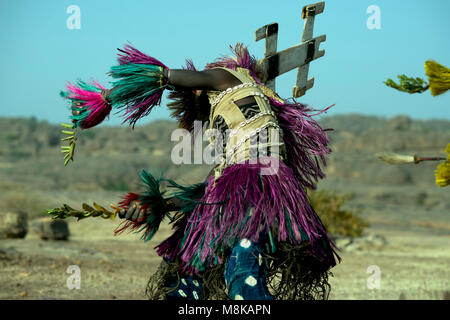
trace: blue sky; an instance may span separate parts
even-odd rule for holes
[[[254,42],[254,31],[260,27],[271,22],[279,22],[279,51],[300,42],[303,23],[300,13],[302,6],[316,1],[285,0],[281,1],[247,0],[208,1],[204,0],[178,1],[130,0],[126,1],[100,0],[40,0],[1,0],[0,5],[0,36],[2,47],[0,54],[0,87],[1,93],[0,116],[33,116],[54,123],[67,121],[69,115],[66,102],[59,97],[59,91],[64,88],[66,81],[95,79],[108,86],[109,79],[106,73],[115,62],[117,49],[129,41],[140,50],[161,60],[172,69],[183,66],[185,58],[192,58],[198,69],[221,55],[230,53],[228,45],[243,41],[255,56],[262,57],[264,53],[264,41]],[[327,0],[324,13],[316,18],[314,35],[327,34],[327,41],[320,46],[327,51],[324,57],[312,62],[309,77],[315,77],[315,86],[298,100],[319,108],[337,104],[327,114],[359,113],[382,116],[405,114],[421,119],[450,119],[450,92],[438,97],[432,97],[429,92],[419,95],[408,95],[386,87],[383,82],[387,77],[395,78],[397,74],[425,77],[423,64],[429,58],[450,67],[450,18],[450,1],[444,0]],[[277,90],[282,97],[290,97],[297,73],[293,71],[277,79]],[[369,30],[365,23],[370,16],[366,11],[370,5],[377,5],[381,11],[381,30]],[[81,29],[68,30],[66,22],[70,15],[66,11],[70,5],[78,5],[81,11]],[[169,113],[163,104],[141,123],[145,123],[152,119],[169,118]],[[108,124],[119,124],[122,120],[117,116],[112,116]]]

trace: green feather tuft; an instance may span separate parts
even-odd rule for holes
[[[139,64],[130,63],[111,67],[110,75],[114,78],[119,79],[113,83],[114,89],[110,95],[111,102],[116,107],[122,106],[134,101],[139,100],[143,101],[157,92],[165,89],[167,85],[163,82],[164,76],[163,68],[155,65]]]
[[[156,178],[143,169],[141,175],[141,179],[145,184],[147,188],[146,192],[141,193],[139,200],[142,205],[147,205],[149,213],[146,222],[143,226],[138,232],[146,230],[142,237],[143,241],[148,241],[152,239],[152,238],[159,228],[160,224],[164,218],[168,213],[166,206],[166,201],[164,197],[165,192],[161,192],[160,189],[161,178]]]

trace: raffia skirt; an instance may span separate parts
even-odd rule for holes
[[[231,165],[226,168],[216,181],[213,176],[202,183],[187,187],[183,187],[175,183],[171,185],[178,190],[173,195],[189,203],[178,218],[173,224],[174,231],[172,235],[156,247],[157,253],[165,258],[159,269],[150,279],[147,289],[147,296],[152,299],[163,299],[167,292],[175,289],[165,287],[165,279],[175,275],[194,274],[203,280],[202,291],[204,299],[227,299],[224,278],[224,264],[234,245],[241,239],[248,239],[253,242],[260,242],[262,236],[266,239],[263,243],[265,250],[264,259],[267,269],[267,286],[275,299],[327,299],[329,292],[328,276],[331,274],[330,269],[336,265],[336,249],[319,217],[309,203],[306,192],[289,167],[280,161],[271,174],[260,174],[272,169],[272,158],[256,163],[247,162]]]

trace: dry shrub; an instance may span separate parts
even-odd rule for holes
[[[46,209],[51,208],[53,204],[52,201],[42,197],[32,191],[26,190],[18,191],[8,191],[1,194],[0,199],[0,211],[8,211],[23,212],[27,213],[28,217],[31,218],[45,216]]]
[[[319,190],[317,191],[309,191],[308,194],[310,202],[313,207],[316,211],[325,226],[330,233],[335,236],[352,237],[358,237],[362,235],[364,230],[369,224],[359,216],[360,212],[354,212],[342,208],[345,203],[353,196],[349,194],[339,194],[333,191],[325,190]]]

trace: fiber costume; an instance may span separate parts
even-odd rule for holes
[[[65,97],[71,100],[73,107],[83,111],[80,116],[74,116],[74,126],[83,129],[98,125],[113,109],[124,110],[125,120],[132,126],[160,103],[163,90],[168,89],[172,91],[169,97],[175,101],[168,106],[183,128],[193,131],[194,120],[208,121],[210,130],[216,129],[224,139],[211,138],[211,144],[224,148],[220,163],[214,168],[214,174],[201,183],[183,187],[172,180],[154,177],[143,170],[141,177],[148,189],[141,193],[129,193],[118,206],[126,208],[137,199],[149,214],[138,221],[127,221],[116,230],[117,234],[126,230],[142,231],[144,240],[150,240],[164,217],[170,217],[174,233],[155,248],[164,259],[159,269],[150,279],[146,294],[152,299],[178,298],[191,299],[308,299],[327,298],[329,290],[328,279],[329,271],[336,263],[335,256],[340,260],[324,226],[307,199],[306,188],[314,188],[318,179],[325,177],[321,167],[326,165],[325,156],[329,153],[327,133],[311,118],[313,110],[297,102],[284,100],[259,81],[256,61],[240,43],[234,48],[235,58],[223,57],[208,65],[206,69],[221,68],[236,77],[242,83],[223,92],[212,91],[202,92],[169,86],[167,76],[169,67],[128,45],[119,54],[119,65],[112,68],[110,74],[116,80],[110,91],[95,83],[91,86],[80,82],[78,86],[69,85]],[[256,103],[237,105],[237,101],[252,96]],[[166,191],[159,190],[161,181],[169,184]],[[188,62],[186,69],[195,70],[192,63]],[[255,137],[260,141],[256,148],[252,141]]]

